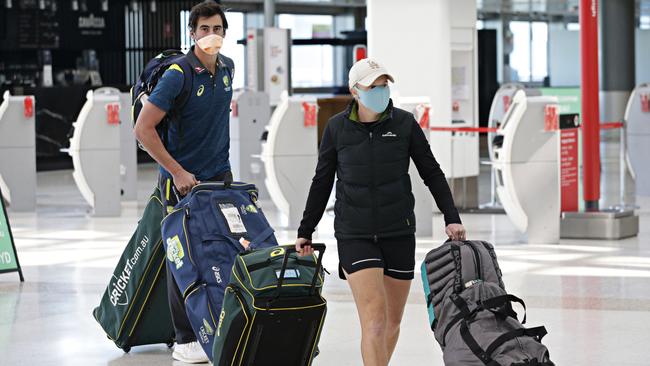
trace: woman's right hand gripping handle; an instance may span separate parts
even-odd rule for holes
[[[300,256],[304,256],[313,255],[314,251],[315,250],[311,247],[312,241],[308,239],[304,238],[298,238],[296,241],[295,246],[296,250]]]

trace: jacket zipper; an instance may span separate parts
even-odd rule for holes
[[[373,143],[373,132],[369,131],[370,148],[371,158],[371,198],[372,214],[371,212],[372,220],[372,227],[373,239],[376,244],[378,240],[376,232],[376,201],[375,196],[376,192],[375,179],[375,173]]]

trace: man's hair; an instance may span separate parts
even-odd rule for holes
[[[202,17],[208,18],[218,14],[221,17],[223,25],[224,31],[228,29],[228,23],[224,12],[221,6],[213,0],[206,0],[192,7],[189,17],[189,21],[188,25],[191,31],[195,32],[198,24],[198,20]]]

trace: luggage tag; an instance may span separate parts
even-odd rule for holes
[[[247,233],[247,231],[241,216],[237,207],[231,203],[219,203],[219,208],[225,219],[228,225],[231,234],[236,235],[242,236]]]
[[[286,268],[283,278],[286,279],[296,279],[300,278],[300,273],[299,269],[290,268]],[[276,270],[275,272],[276,276],[278,279],[280,278],[281,270]]]

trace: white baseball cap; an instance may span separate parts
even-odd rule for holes
[[[358,61],[352,66],[349,72],[349,86],[350,88],[354,87],[357,83],[365,87],[369,86],[378,78],[383,75],[386,75],[390,81],[394,83],[394,79],[387,70],[380,62],[373,58],[367,58]]]

